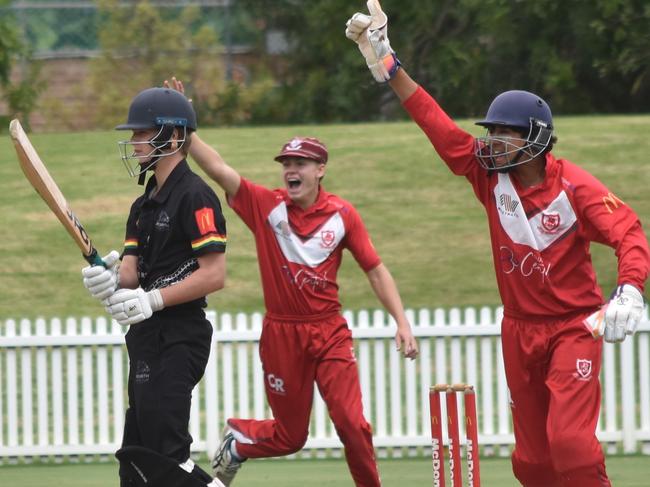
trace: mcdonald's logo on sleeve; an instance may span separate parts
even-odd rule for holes
[[[602,200],[605,207],[610,214],[616,209],[620,206],[622,206],[626,204],[611,192],[604,196],[603,196]]]
[[[195,218],[199,231],[201,235],[205,235],[212,232],[216,233],[215,221],[214,218],[214,213],[213,208],[205,207],[195,211]]]

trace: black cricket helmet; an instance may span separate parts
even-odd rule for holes
[[[170,88],[154,87],[141,91],[131,102],[126,123],[116,126],[115,130],[143,130],[154,129],[158,132],[150,139],[144,142],[124,141],[118,142],[122,159],[130,175],[136,176],[152,168],[161,156],[171,155],[179,150],[187,139],[188,135],[197,128],[196,115],[192,105],[188,99],[180,92]],[[152,150],[144,156],[136,156],[134,152],[129,151],[128,147],[138,144],[147,144],[152,146]],[[162,152],[170,148],[173,133],[175,128],[179,128],[178,144],[177,149],[172,152]]]
[[[490,134],[476,139],[476,155],[479,162],[485,169],[503,171],[530,161],[545,152],[551,142],[553,134],[553,122],[551,110],[548,104],[536,94],[521,90],[510,90],[502,93],[495,98],[490,105],[485,118],[475,123],[489,129],[500,126],[514,129],[522,134],[521,138],[499,136]],[[507,156],[511,159],[506,165],[496,166],[495,157]]]

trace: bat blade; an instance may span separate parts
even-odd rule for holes
[[[10,133],[21,168],[28,180],[58,219],[80,249],[85,259],[90,263],[96,265],[103,265],[103,261],[98,255],[86,231],[68,205],[65,198],[46,168],[18,120],[14,119],[10,123]]]

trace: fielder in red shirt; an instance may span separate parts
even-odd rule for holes
[[[487,213],[496,275],[504,310],[502,341],[506,374],[510,395],[516,445],[512,457],[514,475],[526,487],[567,486],[598,487],[611,486],[606,473],[603,452],[595,434],[600,404],[601,335],[606,341],[619,342],[635,332],[644,306],[643,291],[650,267],[650,256],[647,239],[633,210],[589,173],[566,160],[555,158],[550,151],[556,141],[551,111],[545,101],[533,93],[515,90],[496,96],[483,120],[476,123],[488,129],[485,137],[475,138],[458,127],[426,92],[411,79],[401,67],[386,35],[387,19],[376,0],[368,0],[370,15],[357,13],[348,21],[346,35],[356,42],[377,82],[388,82],[453,173],[466,177]],[[618,285],[606,305],[596,281],[589,250],[592,241],[613,247],[618,259]]]
[[[407,358],[415,359],[418,350],[394,280],[375,250],[361,218],[352,204],[324,190],[321,183],[327,167],[328,153],[324,144],[315,138],[296,137],[287,142],[275,159],[281,164],[284,188],[271,190],[255,184],[242,177],[194,133],[191,140],[190,154],[207,174],[225,190],[230,205],[254,233],[266,309],[259,349],[264,374],[267,399],[273,413],[273,420],[228,419],[221,444],[213,460],[214,475],[228,487],[245,459],[284,456],[300,451],[307,439],[315,383],[328,408],[331,419],[345,448],[346,459],[355,484],[360,487],[376,487],[381,485],[374,454],[371,428],[363,415],[360,385],[351,333],[341,313],[336,277],[344,249],[349,250],[367,276],[373,291],[397,323],[396,346]],[[175,80],[175,87],[182,92],[182,84]]]

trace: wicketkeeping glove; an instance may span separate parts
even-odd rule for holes
[[[644,300],[639,290],[630,284],[622,284],[615,289],[607,305],[605,316],[604,339],[608,342],[621,342],[625,339],[626,335],[633,335],[641,318],[644,307]]]
[[[126,326],[138,323],[151,317],[153,313],[164,308],[163,300],[160,291],[157,289],[147,292],[140,288],[135,289],[121,289],[117,291],[104,302],[106,311],[121,325]]]
[[[376,81],[382,83],[391,80],[399,69],[400,63],[391,47],[387,34],[387,28],[388,18],[382,10],[378,0],[368,0],[367,5],[370,15],[357,12],[346,22],[346,36],[357,43],[358,47],[365,59],[367,65]]]
[[[93,297],[102,300],[106,299],[113,294],[118,287],[119,283],[119,254],[115,249],[102,258],[107,267],[96,265],[86,267],[82,269],[83,283]]]

